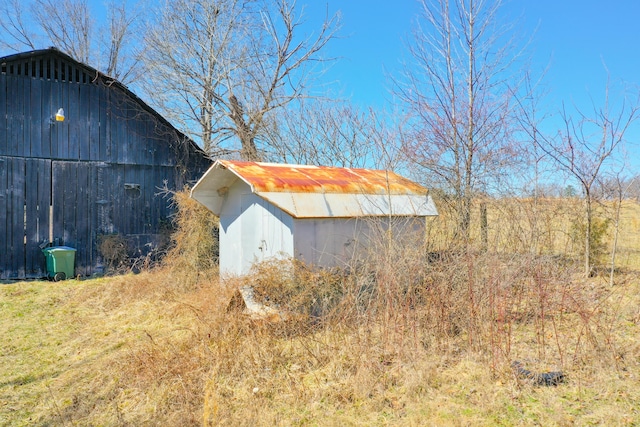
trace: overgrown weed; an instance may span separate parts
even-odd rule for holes
[[[462,248],[436,252],[409,240],[399,241],[382,232],[370,237],[372,251],[360,255],[339,271],[324,271],[286,261],[270,262],[256,266],[255,275],[219,283],[214,263],[196,259],[184,239],[164,268],[96,280],[6,285],[2,290],[3,328],[9,338],[2,342],[0,400],[10,403],[0,407],[0,425],[121,425],[535,425],[607,424],[628,425],[640,422],[640,392],[636,386],[640,368],[640,279],[634,272],[618,277],[613,287],[605,277],[583,278],[570,258],[546,254],[466,250]],[[254,319],[228,307],[235,290],[252,283],[261,301],[302,315],[282,322]],[[516,375],[510,365],[515,359],[534,372],[563,370],[567,381],[555,387],[540,387]],[[185,232],[194,230],[185,223]]]
[[[171,240],[171,246],[164,258],[164,266],[170,270],[174,286],[186,287],[195,286],[199,283],[211,281],[218,276],[217,265],[218,243],[217,235],[218,219],[209,210],[189,196],[188,188],[180,192],[173,193],[172,198],[177,210],[176,214],[173,219],[174,229]]]

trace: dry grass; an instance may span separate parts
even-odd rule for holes
[[[529,295],[537,291],[531,287],[522,289],[524,296],[512,314],[513,321],[494,322],[512,330],[507,334],[491,333],[488,325],[476,325],[474,341],[470,343],[465,322],[442,332],[431,308],[419,307],[416,322],[393,322],[378,317],[360,318],[360,323],[335,323],[302,331],[291,326],[253,321],[223,309],[226,298],[215,281],[183,292],[174,289],[165,271],[97,280],[19,283],[2,286],[3,331],[0,425],[277,425],[549,425],[594,424],[627,425],[640,422],[640,392],[636,386],[640,371],[639,280],[632,276],[612,290],[596,280],[588,283],[573,282],[570,293],[577,296],[562,301],[564,291],[549,287],[550,299],[543,330],[538,306]],[[508,361],[518,359],[532,369],[547,370],[564,369],[569,381],[557,387],[536,387],[513,376]]]
[[[14,426],[39,425],[228,425],[232,426],[311,425],[636,425],[640,423],[640,343],[640,274],[631,270],[619,275],[612,287],[605,276],[582,279],[565,257],[531,254],[444,252],[429,258],[410,248],[383,245],[353,271],[339,275],[299,268],[286,275],[281,264],[265,264],[257,268],[260,294],[302,315],[294,321],[273,323],[249,319],[226,305],[241,280],[219,283],[214,269],[201,270],[199,274],[184,274],[193,265],[179,260],[161,269],[132,275],[82,281],[13,283],[0,286],[0,329],[0,425]],[[556,387],[540,387],[516,376],[510,366],[515,359],[534,371],[564,370],[568,381]]]
[[[578,257],[582,254],[583,248],[582,242],[575,242],[571,227],[584,216],[581,198],[566,199],[550,198],[528,199],[513,199],[487,199],[482,201],[487,207],[488,225],[487,242],[489,251],[504,253],[529,253]],[[640,267],[640,204],[630,200],[624,200],[620,210],[620,217],[616,267],[633,268]],[[610,262],[608,255],[612,250],[616,206],[614,201],[596,205],[594,213],[596,220],[610,222],[603,239],[605,256],[600,260],[604,266],[608,267]],[[440,216],[432,220],[433,236],[429,237],[439,247],[448,247],[451,243],[451,235],[439,234],[437,230],[452,230],[451,213],[439,206]],[[481,233],[479,226],[480,200],[473,207],[472,243],[480,248]]]

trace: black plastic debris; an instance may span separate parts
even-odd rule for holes
[[[565,381],[565,374],[561,371],[554,371],[538,373],[528,370],[523,367],[522,363],[518,361],[514,361],[511,365],[518,377],[530,381],[535,385],[542,386],[557,386]]]

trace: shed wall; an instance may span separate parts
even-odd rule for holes
[[[249,273],[254,263],[272,259],[295,258],[314,265],[326,267],[338,266],[343,267],[351,266],[355,260],[364,260],[385,244],[385,238],[392,237],[396,245],[405,244],[413,248],[424,242],[426,219],[422,217],[325,218],[296,219],[252,192],[249,186],[240,179],[230,187],[223,203],[220,218],[220,270],[223,275],[240,275]]]
[[[296,258],[311,264],[326,267],[344,267],[351,266],[355,260],[364,260],[370,257],[388,243],[386,239],[391,238],[396,246],[418,247],[424,243],[426,222],[426,217],[370,217],[366,218],[335,218],[295,219],[294,243]]]
[[[287,258],[293,256],[293,218],[278,208],[251,192],[250,186],[238,179],[229,189],[220,216],[220,270],[222,274],[230,274],[237,275],[249,273],[251,267],[254,263],[276,258]]]
[[[363,238],[362,232],[366,229],[366,223],[360,219],[330,218],[318,218],[316,219],[297,219],[295,223],[295,235],[294,239],[295,257],[309,264],[330,267],[344,265],[352,258],[359,239]]]

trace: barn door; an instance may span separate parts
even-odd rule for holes
[[[41,277],[45,275],[45,261],[39,245],[48,240],[48,231],[51,189],[51,160],[13,157],[0,157],[0,279],[20,279]]]
[[[93,168],[90,162],[64,161],[0,156],[0,279],[19,279],[44,277],[46,273],[45,259],[40,247],[50,242],[76,247],[76,274],[85,275],[91,274],[96,256],[96,225],[98,217],[98,209],[105,208],[95,193],[98,168]]]
[[[98,205],[95,193],[96,168],[92,168],[90,162],[64,161],[52,161],[51,210],[50,234],[54,242],[76,248],[75,271],[76,275],[86,275],[91,274],[95,256],[96,235],[93,231],[93,227],[96,222]]]

